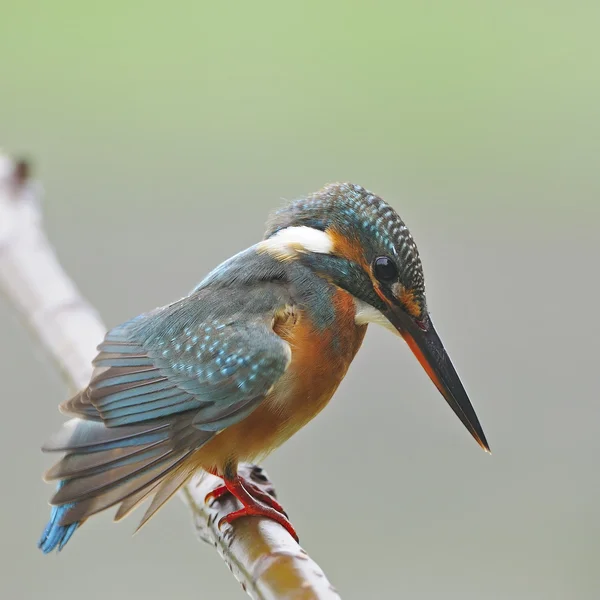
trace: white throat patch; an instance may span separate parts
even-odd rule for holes
[[[299,253],[306,252],[311,252],[325,254],[330,254],[333,250],[333,241],[326,232],[305,226],[297,226],[293,227],[288,227],[279,231],[274,235],[258,244],[259,251],[265,251],[282,260],[293,258]]]
[[[355,297],[354,299],[356,307],[355,321],[357,325],[375,324],[380,325],[398,335],[400,334],[395,327],[390,322],[379,310],[359,299]]]

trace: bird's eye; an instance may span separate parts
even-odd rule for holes
[[[386,256],[375,258],[373,270],[377,279],[384,282],[389,282],[395,280],[399,274],[396,266],[392,259]]]

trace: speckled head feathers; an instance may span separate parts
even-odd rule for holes
[[[381,198],[360,186],[349,183],[335,183],[327,185],[317,192],[307,197],[293,201],[273,214],[267,224],[266,239],[289,227],[308,227],[327,232],[333,236],[344,255],[351,254],[353,259],[368,265],[377,257],[383,255],[390,256],[398,267],[400,281],[405,291],[409,293],[416,311],[421,312],[425,309],[425,296],[423,270],[417,247],[407,227],[394,209]]]

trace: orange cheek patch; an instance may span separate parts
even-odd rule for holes
[[[329,228],[326,231],[333,243],[333,254],[344,257],[362,266],[368,272],[368,266],[361,247],[360,242],[356,239],[348,238],[334,228]]]
[[[415,318],[419,318],[421,315],[421,309],[420,305],[416,299],[413,290],[403,288],[398,299],[403,305],[409,314]]]

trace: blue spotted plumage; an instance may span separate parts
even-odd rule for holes
[[[62,411],[74,417],[43,447],[46,451],[66,453],[46,474],[46,479],[58,482],[49,522],[38,544],[44,552],[62,549],[85,519],[115,505],[117,521],[146,499],[152,499],[141,521],[140,527],[200,468],[223,477],[225,489],[234,494],[244,507],[225,518],[230,522],[244,515],[268,516],[296,535],[277,504],[236,474],[239,461],[254,461],[271,452],[322,410],[340,384],[363,339],[367,322],[387,323],[405,337],[427,368],[439,389],[480,444],[487,448],[482,430],[427,315],[422,269],[417,250],[406,226],[390,206],[363,188],[350,184],[333,184],[274,213],[263,241],[233,256],[209,273],[188,295],[173,303],[138,316],[110,330],[99,347],[90,384],[60,406]]]
[[[347,183],[329,185],[310,196],[292,202],[280,210],[275,212],[269,223],[267,235],[271,235],[291,224],[297,225],[301,224],[322,229],[334,227],[350,238],[356,238],[356,243],[362,247],[383,249],[400,260],[402,279],[417,293],[424,295],[424,277],[417,247],[405,223],[391,207],[379,197],[358,185]]]

